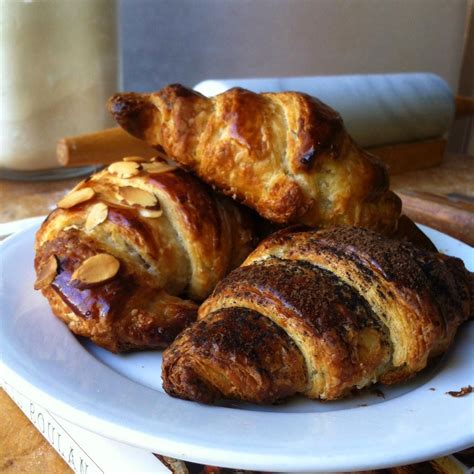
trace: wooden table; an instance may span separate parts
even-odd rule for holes
[[[23,472],[30,473],[62,473],[71,472],[69,468],[4,392],[0,388],[0,472],[11,473]],[[474,156],[447,156],[439,167],[392,176],[392,186],[394,190],[419,191],[436,194],[461,194],[474,200]],[[46,214],[54,208],[55,204],[80,179],[70,179],[56,182],[24,182],[0,181],[0,223],[8,221]],[[453,467],[444,468],[439,464],[427,463],[383,471],[385,473],[425,473],[446,472],[452,474],[456,472]],[[472,450],[463,453],[463,462],[474,464],[474,454]]]
[[[474,247],[474,157],[450,155],[440,165],[436,167],[392,176],[391,180],[392,188],[402,197],[404,212],[415,221],[437,229],[469,244]]]

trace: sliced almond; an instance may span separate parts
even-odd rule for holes
[[[142,166],[138,163],[133,161],[128,162],[122,161],[120,162],[116,162],[111,164],[107,167],[108,172],[122,178],[129,178],[138,175]]]
[[[122,159],[122,161],[127,162],[135,162],[140,163],[148,161],[147,159],[139,156],[127,156]]]
[[[162,209],[151,209],[141,208],[139,209],[139,213],[142,217],[149,218],[156,218],[160,217],[163,213]]]
[[[89,288],[106,283],[113,279],[116,275],[120,267],[120,262],[113,256],[105,253],[101,253],[93,256],[85,260],[72,274],[70,282],[71,286],[80,289],[84,289]]]
[[[84,188],[69,193],[59,201],[57,205],[59,208],[66,209],[73,207],[80,203],[85,202],[91,199],[95,194],[94,190],[91,188]]]
[[[137,205],[141,207],[151,207],[157,205],[157,199],[155,195],[147,191],[137,188],[129,186],[126,186],[119,189],[119,193],[123,198],[129,205]]]
[[[79,230],[79,226],[77,224],[74,224],[67,226],[63,228],[63,232],[64,230],[65,232],[71,230]]]
[[[156,156],[151,158],[150,161],[157,161],[158,159],[162,159],[167,160],[168,158],[168,157],[165,152],[160,150],[156,150],[157,155]]]
[[[101,201],[113,203],[122,201],[123,197],[119,195],[120,186],[108,182],[105,186],[101,186],[98,190],[100,194]]]
[[[169,171],[173,171],[177,169],[177,167],[166,163],[160,162],[153,162],[151,163],[143,163],[142,166],[144,170],[151,174],[155,174],[164,173]]]
[[[92,230],[93,228],[102,223],[107,219],[108,213],[108,207],[103,203],[96,203],[90,208],[85,224],[85,229],[88,231]]]
[[[58,268],[58,263],[57,259],[55,255],[51,255],[47,260],[44,265],[40,268],[34,286],[34,290],[40,290],[51,284],[54,280],[57,274]]]

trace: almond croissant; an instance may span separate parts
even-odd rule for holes
[[[258,403],[274,403],[298,392],[314,399],[338,399],[355,388],[361,388],[377,381],[390,384],[405,380],[424,368],[429,359],[445,351],[452,342],[458,327],[474,310],[470,287],[473,275],[466,270],[461,260],[417,248],[410,243],[391,240],[363,228],[341,227],[322,231],[280,231],[261,243],[242,265],[218,284],[212,295],[200,308],[198,321],[184,331],[164,353],[162,370],[163,386],[170,395],[208,403],[224,397]]]
[[[167,346],[181,330],[197,318],[197,302],[203,300],[226,273],[241,263],[256,244],[255,217],[227,198],[218,196],[193,176],[163,162],[122,161],[112,165],[82,182],[58,204],[58,208],[50,214],[37,233],[35,266],[37,271],[36,289],[41,289],[48,300],[54,313],[67,324],[74,333],[89,337],[96,343],[114,352],[137,349],[158,348]]]
[[[116,120],[125,130],[155,147],[162,148],[181,166],[196,173],[200,178],[227,194],[253,208],[262,216],[276,223],[302,223],[312,226],[323,227],[340,224],[356,225],[390,233],[396,228],[401,206],[399,198],[388,190],[388,177],[383,164],[356,145],[346,131],[339,115],[332,109],[316,99],[302,93],[292,92],[258,94],[237,87],[209,99],[180,85],[170,85],[155,93],[148,94],[128,93],[115,94],[109,101],[109,109]]]

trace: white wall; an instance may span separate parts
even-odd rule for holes
[[[466,0],[121,0],[122,39],[124,55],[124,88],[131,90],[153,90],[171,82],[181,82],[191,86],[206,78],[277,76],[404,71],[430,71],[441,75],[455,90],[458,82],[462,51],[466,6]]]

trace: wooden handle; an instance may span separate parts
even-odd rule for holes
[[[470,202],[454,201],[445,196],[423,192],[397,190],[397,193],[403,201],[403,212],[416,222],[429,226],[454,237],[474,247],[474,203]]]
[[[96,164],[108,164],[120,160],[125,156],[142,156],[148,159],[155,155],[157,151],[151,148],[144,142],[130,135],[122,129],[117,127],[96,132],[62,139],[57,143],[57,159],[62,166],[72,167]],[[391,175],[414,170],[436,166],[441,162],[446,144],[446,139],[433,139],[419,142],[398,144],[368,149],[368,151],[382,159],[388,166]]]
[[[390,175],[394,175],[417,170],[433,167],[440,164],[443,158],[447,140],[443,138],[437,138],[423,141],[396,144],[373,148],[368,148],[367,150],[382,160],[387,166]]]
[[[64,166],[73,167],[95,164],[108,164],[120,160],[126,156],[140,156],[147,159],[156,156],[157,152],[142,141],[132,136],[120,128],[117,127],[96,132],[72,137],[61,138],[58,142],[56,152],[59,163]]]
[[[455,101],[455,119],[461,119],[470,116],[474,116],[474,97],[460,96],[456,96]]]

